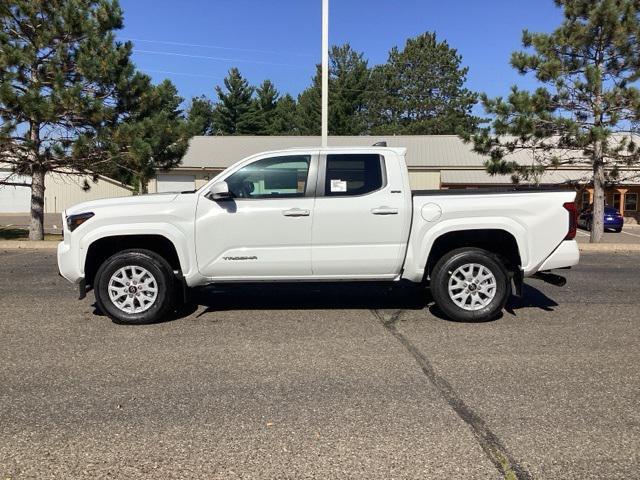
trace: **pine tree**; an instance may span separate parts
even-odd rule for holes
[[[273,120],[271,124],[271,135],[296,135],[299,133],[296,127],[296,111],[297,107],[295,99],[290,94],[286,94],[278,99],[273,115]]]
[[[214,111],[214,121],[217,134],[241,135],[242,134],[253,134],[257,132],[259,127],[258,112],[254,101],[253,100],[254,88],[249,85],[247,80],[243,78],[238,69],[234,67],[229,71],[228,75],[224,80],[225,91],[219,86],[215,87],[219,99]]]
[[[103,130],[103,141],[100,145],[101,149],[108,149],[111,153],[111,159],[121,169],[130,173],[134,184],[138,187],[139,193],[146,193],[149,180],[155,176],[157,170],[166,170],[179,164],[186,149],[192,126],[184,120],[180,106],[183,100],[177,93],[176,87],[168,79],[157,85],[151,84],[150,78],[145,75],[138,75],[137,81],[128,85],[129,97],[126,112],[113,128]]]
[[[257,111],[257,129],[256,133],[259,135],[271,135],[275,133],[273,124],[274,124],[277,105],[279,98],[279,93],[271,81],[267,79],[256,89],[257,97],[255,101],[255,107]]]
[[[212,102],[203,95],[203,96],[192,98],[190,105],[187,111],[187,115],[186,120],[189,131],[192,135],[212,135],[215,133],[214,120],[214,106]]]
[[[414,38],[408,39],[402,51],[395,47],[390,51],[387,63],[374,68],[371,75],[369,100],[367,106],[370,129],[372,133],[385,134],[453,134],[472,131],[476,128],[480,120],[472,114],[472,109],[476,102],[477,95],[464,87],[469,68],[461,66],[462,58],[446,41],[439,42],[435,33],[427,32]]]
[[[349,44],[339,46],[333,46],[330,52],[329,79],[329,132],[333,135],[358,135],[364,133],[365,128],[364,113],[366,104],[369,73],[367,61],[362,53],[354,51]],[[312,81],[312,85],[299,96],[298,105],[298,126],[303,134],[316,135],[320,133],[321,109],[321,66],[317,66],[316,74]]]
[[[95,137],[98,130],[117,115],[118,102],[114,95],[118,85],[126,82],[134,72],[130,61],[131,45],[115,42],[113,31],[122,27],[122,13],[116,0],[0,0],[0,115],[2,122],[0,129],[0,149],[15,174],[31,176],[31,217],[29,236],[30,240],[42,240],[44,235],[43,227],[45,176],[48,172],[91,171],[93,166],[90,160],[74,154],[76,142],[81,138],[85,144]]]
[[[559,28],[549,34],[523,32],[523,46],[531,50],[513,53],[510,64],[522,74],[532,73],[542,85],[532,93],[513,87],[508,97],[491,99],[483,94],[482,101],[487,112],[493,116],[492,125],[472,137],[476,151],[492,156],[487,163],[488,173],[510,173],[526,179],[539,174],[541,170],[569,164],[585,166],[592,171],[594,196],[591,242],[600,242],[603,231],[605,185],[624,178],[624,169],[640,161],[640,150],[631,133],[634,124],[640,120],[640,92],[634,84],[640,77],[640,4],[633,0],[555,0],[556,5],[563,9],[563,20]],[[505,155],[520,150],[538,152],[540,159],[534,166],[522,166],[506,159]]]

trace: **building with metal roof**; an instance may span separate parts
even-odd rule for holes
[[[330,136],[328,144],[332,147],[357,146],[368,147],[380,142],[386,142],[389,147],[407,147],[406,157],[412,189],[473,188],[487,186],[512,185],[511,175],[488,175],[483,164],[488,159],[473,151],[472,146],[455,135],[424,135],[408,136],[374,135],[370,136]],[[158,172],[156,179],[149,184],[150,191],[172,191],[198,188],[226,168],[247,157],[262,152],[295,148],[320,146],[320,136],[196,136],[191,139],[188,149],[179,166],[167,172]],[[577,161],[572,165],[565,165],[555,170],[548,170],[541,175],[538,183],[546,185],[563,185],[577,190],[579,208],[588,205],[592,198],[592,190],[589,186],[591,171]],[[625,180],[607,191],[607,202],[622,211],[629,220],[636,221],[640,218],[638,207],[640,192],[640,166],[623,171]],[[518,151],[506,159],[522,164],[532,164],[536,161],[530,151]]]

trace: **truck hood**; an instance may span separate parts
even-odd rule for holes
[[[89,201],[75,205],[67,209],[65,213],[67,216],[75,214],[93,211],[99,209],[112,207],[123,208],[129,208],[141,205],[158,204],[166,204],[172,202],[180,193],[171,192],[169,193],[149,194],[136,196],[113,198]]]

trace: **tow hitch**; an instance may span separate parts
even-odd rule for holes
[[[562,287],[566,284],[566,278],[559,275],[547,272],[538,272],[531,277],[533,277],[555,286]]]

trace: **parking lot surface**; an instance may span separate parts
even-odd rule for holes
[[[521,478],[570,479],[637,478],[640,471],[640,299],[638,292],[640,254],[584,254],[580,265],[567,273],[568,283],[561,289],[530,279],[523,300],[514,299],[502,319],[480,324],[456,323],[442,319],[423,290],[401,286],[341,285],[233,286],[198,292],[197,303],[166,323],[134,327],[117,325],[94,310],[92,296],[77,302],[75,288],[57,276],[54,253],[10,250],[0,254],[0,478],[381,478]]]

